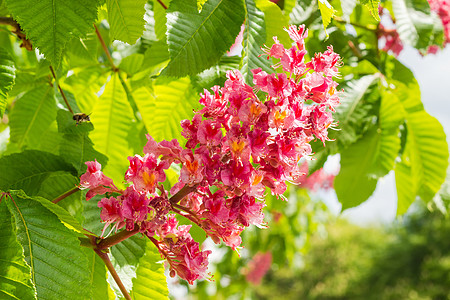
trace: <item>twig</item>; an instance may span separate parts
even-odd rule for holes
[[[158,4],[159,2],[160,4],[163,8],[167,10],[168,8],[161,0],[157,0]]]
[[[96,249],[94,249],[94,250],[98,256],[102,259],[108,269],[114,280],[117,284],[122,293],[127,300],[132,300],[132,299],[129,294],[122,282],[120,278],[114,268],[109,258],[107,253],[102,252],[102,250]]]
[[[118,69],[115,65],[107,47],[96,25],[94,24],[95,31],[98,38],[107,57],[111,65],[114,72],[117,72],[118,70]]]
[[[64,93],[57,80],[55,72],[52,66],[50,65],[49,67],[52,74],[54,78],[60,93],[61,93],[63,99],[68,109],[73,116],[74,114],[74,113]]]
[[[78,187],[76,187],[63,194],[53,200],[51,201],[56,204],[57,203],[67,197],[75,193],[80,190]]]
[[[99,243],[97,245],[97,249],[99,250],[103,250],[108,248],[119,243],[124,240],[134,235],[139,232],[139,228],[136,224],[136,228],[132,231],[124,230],[116,234],[104,239],[101,239]]]
[[[26,38],[26,34],[25,34],[20,26],[20,24],[12,18],[10,17],[0,17],[0,24],[10,25],[10,26],[14,27],[14,30],[12,30],[12,34],[13,32],[22,42],[23,43],[19,46],[25,48],[29,51],[33,51],[33,47],[31,41]]]
[[[182,200],[183,198],[192,192],[195,191],[198,185],[197,183],[196,185],[192,186],[185,186],[169,199],[169,201],[171,204],[175,204]]]
[[[9,17],[0,17],[0,24],[10,25],[15,27],[19,26],[18,24],[13,18]]]

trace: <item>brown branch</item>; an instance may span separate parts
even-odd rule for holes
[[[74,188],[63,194],[51,201],[56,204],[57,203],[67,197],[81,190],[77,187],[74,187]]]
[[[100,241],[97,245],[97,249],[102,250],[106,249],[121,242],[122,241],[138,233],[139,232],[139,228],[136,224],[136,228],[132,231],[124,230],[116,234],[101,240]]]
[[[98,256],[102,259],[108,269],[114,280],[117,284],[122,293],[127,300],[132,300],[132,299],[129,294],[122,282],[120,278],[114,268],[108,256],[108,254],[98,249],[94,249],[94,250]]]
[[[157,0],[158,4],[159,2],[160,4],[163,8],[167,10],[169,8],[161,1],[163,0]]]
[[[182,200],[183,198],[192,192],[195,191],[198,185],[197,183],[196,185],[192,186],[185,186],[169,199],[169,201],[171,204],[175,204]]]
[[[54,70],[52,66],[50,65],[49,67],[54,79],[57,84],[57,86],[68,109],[73,116],[74,114],[74,112],[69,104],[64,92],[57,81],[56,75]]]
[[[107,47],[99,31],[97,26],[94,24],[95,31],[98,38],[105,53],[109,61],[114,72],[117,72],[118,70],[118,69],[115,65]]]
[[[13,18],[9,17],[0,17],[0,24],[10,25],[16,27],[20,26],[19,25]]]

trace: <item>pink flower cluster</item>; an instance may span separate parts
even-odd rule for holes
[[[280,60],[273,68],[281,68],[285,72],[269,74],[259,69],[252,70],[254,87],[245,83],[239,71],[228,72],[224,87],[214,86],[211,91],[205,90],[200,99],[203,108],[195,113],[193,119],[181,121],[182,135],[188,140],[183,148],[177,140],[157,142],[147,134],[148,141],[144,149],[144,157],[139,156],[129,157],[130,165],[124,178],[130,185],[123,191],[119,191],[105,175],[98,175],[100,165],[96,162],[88,162],[88,172],[82,176],[81,186],[89,189],[89,196],[111,192],[97,204],[102,208],[101,217],[106,227],[113,224],[112,229],[139,230],[153,242],[169,263],[171,276],[177,274],[191,283],[196,279],[206,277],[209,251],[202,251],[189,233],[190,226],[178,226],[174,213],[183,216],[199,226],[216,243],[223,242],[235,250],[241,243],[240,233],[249,225],[264,226],[264,198],[267,187],[273,195],[281,196],[286,189],[286,181],[297,183],[302,174],[299,164],[301,158],[311,154],[310,141],[317,138],[324,142],[328,139],[328,129],[333,123],[332,111],[339,103],[337,84],[332,78],[339,75],[340,58],[330,46],[324,53],[317,53],[309,62],[305,62],[306,49],[303,43],[308,31],[303,27],[290,26],[287,31],[295,44],[287,50],[274,36],[274,46],[262,50],[269,56]],[[181,168],[179,181],[167,192],[162,184],[166,179],[165,171],[172,164],[179,164]]]
[[[247,281],[255,285],[259,285],[266,274],[269,270],[271,266],[272,262],[272,254],[269,252],[264,253],[258,252],[248,264],[248,265],[243,271]]]

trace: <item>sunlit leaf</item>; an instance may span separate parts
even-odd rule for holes
[[[108,21],[110,25],[110,31],[111,39],[117,39],[133,45],[142,34],[144,30],[144,18],[145,10],[144,6],[147,1],[145,0],[107,0],[106,2],[108,13]]]
[[[201,71],[214,65],[220,58],[230,47],[234,42],[237,35],[244,20],[244,9],[241,0],[209,0],[204,4],[201,13],[198,12],[196,0],[173,0],[167,12],[167,39],[171,60],[168,65],[163,71],[163,75],[180,77],[197,74]],[[216,28],[220,28],[220,32],[217,32]]]
[[[2,48],[0,48],[0,118],[2,117],[6,106],[6,97],[8,92],[10,91],[14,84],[15,74],[15,66],[11,56]]]
[[[318,0],[318,5],[322,18],[323,26],[325,31],[329,24],[330,24],[331,20],[335,14],[336,11],[335,10],[327,0]]]

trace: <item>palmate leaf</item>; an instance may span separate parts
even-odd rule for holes
[[[10,91],[14,84],[15,74],[15,67],[14,62],[8,52],[2,48],[0,48],[0,117],[2,117],[6,106],[6,97],[8,92]]]
[[[0,201],[0,240],[2,241],[0,244],[0,298],[6,300],[21,299],[25,300],[36,299],[34,286],[32,285],[30,268],[25,262],[22,246],[17,241],[15,221],[8,209],[6,203],[7,200],[3,197]]]
[[[61,59],[62,52],[68,40],[74,37],[82,37],[93,30],[93,24],[96,19],[98,0],[80,0],[76,1],[54,0],[6,0],[7,7],[19,24],[25,30],[27,37],[54,66],[58,66]]]
[[[10,135],[11,142],[16,143],[20,149],[27,144],[39,145],[41,136],[54,120],[56,117],[56,104],[52,87],[48,85],[42,85],[25,93],[23,96],[18,99],[14,108],[11,113],[10,124],[11,131]]]
[[[6,198],[8,207],[14,217],[17,230],[17,239],[23,248],[26,262],[31,267],[31,277],[36,289],[38,299],[85,299],[90,297],[89,280],[88,260],[80,246],[76,233],[66,228],[60,221],[57,216],[36,200],[27,196],[22,191],[11,191],[12,199]]]
[[[209,0],[204,4],[201,13],[198,12],[196,0],[172,0],[167,13],[167,39],[171,60],[166,68],[162,71],[162,75],[181,77],[188,75],[194,75],[218,62],[220,58],[230,47],[234,42],[237,35],[244,20],[244,9],[242,4],[242,0]]]
[[[429,3],[425,0],[396,0],[391,2],[396,21],[397,31],[402,41],[420,50],[425,51],[430,45],[442,42],[443,28],[439,18],[435,13],[430,11]]]
[[[252,69],[260,68],[264,71],[271,73],[271,60],[268,60],[262,53],[261,48],[266,41],[265,18],[263,12],[256,7],[254,0],[244,0],[245,15],[245,19],[243,35],[242,66],[240,70],[247,84],[252,84],[253,80],[253,75],[251,72]]]
[[[155,299],[168,299],[168,291],[166,277],[164,273],[164,265],[161,263],[157,263],[161,261],[161,256],[156,247],[148,240],[145,254],[140,258],[138,267],[136,271],[136,278],[133,278],[133,288],[131,294],[134,300]]]
[[[133,45],[139,37],[143,34],[145,21],[144,20],[145,9],[144,6],[147,1],[145,0],[107,0],[106,2],[108,13],[108,21],[110,25],[110,35],[112,40],[116,39]]]
[[[190,119],[194,115],[193,110],[201,106],[198,102],[199,96],[194,90],[190,82],[189,78],[183,78],[175,80],[171,80],[160,78],[153,83],[151,91],[148,87],[140,88],[134,92],[133,96],[140,112],[144,123],[149,133],[156,141],[177,139],[182,141],[180,121],[184,119]]]
[[[123,181],[123,177],[127,168],[128,164],[127,156],[133,154],[126,141],[129,133],[132,127],[133,114],[125,92],[119,78],[119,74],[115,73],[111,76],[111,80],[107,83],[104,91],[93,111],[91,118],[92,123],[96,129],[90,133],[90,137],[94,144],[94,148],[108,157],[108,164],[104,170],[105,174],[110,177],[115,181],[116,185]]]
[[[51,175],[58,174],[66,174],[77,175],[76,170],[70,165],[64,161],[61,157],[45,152],[34,150],[28,150],[23,152],[1,157],[0,160],[0,189],[6,190],[9,189],[16,189],[20,188],[30,195],[36,195],[39,191],[41,183]]]

